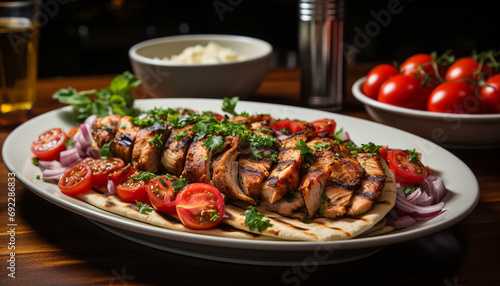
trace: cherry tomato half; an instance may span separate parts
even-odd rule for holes
[[[428,176],[428,171],[426,167],[418,160],[414,161],[409,161],[409,155],[407,152],[400,150],[390,150],[387,155],[387,159],[389,164],[389,168],[394,172],[396,181],[402,185],[407,186],[420,183],[424,179]]]
[[[400,74],[392,77],[385,81],[381,87],[378,96],[378,100],[381,102],[397,106],[415,109],[424,109],[428,95],[417,78],[411,75],[406,75]]]
[[[118,185],[123,183],[124,182],[132,175],[136,172],[135,168],[130,164],[128,164],[128,165],[118,170],[113,172],[108,175],[108,180],[112,180],[115,186],[119,186]]]
[[[386,161],[387,161],[388,151],[389,151],[388,146],[381,146],[378,150],[382,158]]]
[[[155,178],[150,181],[147,187],[147,193],[152,206],[157,210],[161,212],[169,213],[176,212],[175,203],[175,197],[176,197],[174,189],[171,184],[178,179],[176,178],[169,180],[164,176]]]
[[[129,202],[133,202],[137,201],[141,202],[145,204],[149,204],[150,202],[147,193],[146,189],[149,182],[144,179],[137,179],[136,175],[140,174],[140,171],[134,175],[129,177],[126,181],[116,186],[116,191],[118,196],[125,201]]]
[[[445,81],[451,81],[467,79],[472,79],[476,80],[481,79],[488,79],[493,74],[493,70],[489,67],[483,64],[480,69],[479,63],[471,57],[467,57],[458,60],[453,63],[448,69],[445,76]]]
[[[90,157],[83,160],[82,162],[87,164],[91,167],[93,176],[93,187],[98,188],[102,186],[106,186],[108,181],[108,175],[124,167],[124,161],[119,158],[112,157],[108,159],[101,159],[103,158],[98,159],[90,158]]]
[[[39,159],[45,161],[59,160],[60,152],[66,150],[65,143],[67,139],[67,136],[62,129],[57,128],[53,128],[44,132],[37,137],[33,142],[31,148],[32,153]]]
[[[58,186],[61,191],[62,192],[67,195],[76,195],[81,194],[87,192],[91,190],[93,181],[92,172],[91,168],[87,164],[81,163],[72,167],[65,172],[58,182]]]
[[[500,74],[497,74],[492,77],[486,82],[487,86],[482,87],[481,92],[482,97],[484,100],[487,106],[488,111],[491,113],[500,113]]]
[[[371,98],[376,100],[381,86],[387,79],[399,73],[397,69],[393,66],[388,64],[382,64],[376,66],[370,70],[366,77],[366,79],[362,86],[362,93]]]
[[[306,122],[283,119],[284,120],[272,121],[270,124],[271,127],[275,132],[278,131],[287,135],[296,133],[304,129],[305,124],[307,124]]]
[[[333,135],[335,134],[336,124],[336,123],[333,119],[323,118],[325,119],[321,119],[311,122],[315,129],[315,136],[319,136],[320,133],[329,133]]]
[[[175,201],[177,214],[184,225],[189,228],[196,229],[209,229],[219,224],[223,217],[225,209],[224,200],[222,195],[218,189],[211,185],[203,183],[192,183],[185,187],[178,193]]]
[[[472,87],[468,83],[461,81],[449,81],[441,84],[434,89],[429,98],[427,104],[427,110],[433,112],[456,113],[468,114],[473,113],[484,113],[486,108],[483,100],[474,94]]]

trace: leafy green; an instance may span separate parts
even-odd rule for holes
[[[148,204],[145,204],[139,201],[136,201],[136,204],[139,209],[140,214],[141,213],[148,214],[153,211],[153,207],[152,209]]]
[[[110,149],[110,145],[112,141],[106,143],[104,143],[101,148],[100,152],[100,156],[104,158],[110,158],[112,155],[112,153]]]
[[[374,144],[373,142],[369,142],[368,144],[362,144],[361,147],[356,146],[355,144],[351,142],[344,143],[344,145],[350,150],[352,154],[362,153],[366,152],[370,153],[374,153],[378,151],[381,146],[379,145]]]
[[[35,166],[39,166],[39,158],[35,157],[32,159],[32,164]]]
[[[178,140],[188,135],[188,131],[184,130],[184,131],[176,133],[177,134],[172,135],[172,138],[176,140]]]
[[[320,150],[325,149],[330,147],[331,145],[331,144],[326,142],[324,143],[316,143],[314,146],[315,149]]]
[[[294,145],[298,148],[300,148],[300,153],[302,157],[302,168],[308,168],[310,165],[314,160],[313,154],[314,150],[308,146],[307,145],[304,141],[305,140],[301,140]]]
[[[111,82],[109,86],[100,90],[78,91],[71,87],[59,90],[53,94],[52,98],[58,100],[62,103],[72,105],[78,121],[82,122],[90,115],[95,114],[100,117],[104,117],[112,114],[123,115],[135,115],[137,111],[133,108],[134,98],[130,91],[133,88],[138,86],[142,81],[127,71],[117,76]],[[90,96],[93,95],[93,100]]]
[[[302,219],[302,223],[303,222],[307,224],[311,223],[312,221],[311,217],[310,219],[305,213]]]
[[[203,145],[211,152],[216,151],[221,151],[224,147],[225,140],[224,139],[222,136],[217,136],[209,135]]]
[[[407,153],[408,153],[409,157],[409,161],[411,162],[415,162],[419,160],[420,154],[415,150],[417,149],[413,149],[411,150],[408,149],[404,151]]]
[[[223,100],[222,107],[222,111],[226,112],[234,116],[238,116],[238,113],[236,113],[235,108],[239,99],[239,97],[235,97],[229,98],[231,99],[225,97]]]
[[[162,134],[155,134],[154,138],[148,140],[148,142],[156,146],[157,147],[162,147],[163,145],[163,143],[161,139],[162,138]]]
[[[146,180],[144,181],[149,181],[156,177],[157,176],[153,173],[145,171],[141,171],[143,172],[139,172],[139,174],[132,176],[128,179],[131,179],[135,181]]]
[[[174,192],[178,192],[186,186],[188,185],[188,181],[184,178],[182,176],[179,179],[171,183],[171,185],[174,189]]]
[[[249,227],[250,231],[254,231],[257,228],[260,233],[269,227],[273,226],[269,219],[265,220],[263,220],[263,219],[265,215],[257,211],[254,206],[249,206],[245,212],[245,225]]]

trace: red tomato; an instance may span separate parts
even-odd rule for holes
[[[304,125],[307,124],[306,122],[289,120],[287,119],[282,119],[284,120],[273,121],[270,123],[271,127],[274,131],[278,131],[285,134],[293,134],[300,131],[304,129]]]
[[[468,83],[461,81],[452,81],[443,83],[434,89],[429,98],[427,105],[427,110],[433,112],[456,113],[485,113],[485,105],[482,99],[475,95],[473,89]]]
[[[116,171],[117,171],[125,166],[123,160],[119,158],[112,157],[108,159],[95,159],[90,157],[83,160],[83,162],[87,164],[91,167],[93,176],[93,187],[98,188],[102,186],[106,186],[108,181],[108,175]]]
[[[130,177],[124,182],[116,186],[116,191],[118,196],[125,201],[129,202],[133,202],[137,201],[141,202],[145,204],[150,204],[149,198],[147,194],[146,188],[149,182],[144,179],[135,179],[135,175]],[[140,172],[135,174],[137,175],[141,173]]]
[[[376,100],[380,88],[383,83],[389,78],[399,73],[397,69],[393,66],[388,64],[383,64],[375,66],[367,75],[366,79],[362,86],[362,93],[371,98]]]
[[[135,168],[130,164],[128,164],[128,165],[116,171],[109,174],[108,176],[108,180],[112,180],[116,186],[123,183],[124,182],[132,175],[136,172]]]
[[[500,74],[497,74],[492,77],[486,82],[487,86],[482,87],[481,92],[482,97],[484,100],[486,104],[487,108],[490,113],[500,113]]]
[[[421,84],[414,76],[399,74],[390,78],[382,85],[378,95],[378,100],[381,102],[397,106],[415,109],[424,109],[427,98],[427,94]]]
[[[382,158],[386,161],[387,161],[388,150],[388,146],[381,146],[378,150]]]
[[[80,126],[79,126],[72,128],[67,134],[68,137],[73,137],[76,133],[80,131]]]
[[[31,148],[32,153],[39,159],[45,161],[59,160],[60,152],[66,150],[65,143],[67,139],[66,135],[62,129],[57,128],[53,128],[39,135],[33,142]]]
[[[474,59],[470,57],[466,57],[456,61],[451,65],[446,73],[445,78],[446,81],[451,81],[467,79],[472,79],[476,80],[481,79],[488,79],[493,74],[493,70],[489,67],[483,64],[479,69],[479,63]]]
[[[184,225],[189,228],[196,229],[209,229],[219,224],[223,217],[225,209],[224,200],[222,195],[217,188],[211,185],[203,183],[192,183],[185,187],[178,193],[175,201],[177,214]]]
[[[81,194],[87,192],[91,190],[93,181],[92,172],[91,168],[87,164],[81,163],[72,167],[65,172],[58,182],[58,186],[61,191],[62,192],[67,195],[76,195]]]
[[[409,161],[409,154],[401,150],[392,150],[388,152],[387,157],[390,169],[394,172],[396,181],[402,185],[407,186],[420,183],[424,179],[428,176],[428,171],[426,167],[418,160],[414,161]]]
[[[400,68],[400,73],[407,75],[412,75],[416,77],[421,83],[425,83],[425,87],[430,88],[437,86],[440,82],[436,74],[433,64],[438,64],[435,61],[434,57],[428,54],[420,53],[422,54],[416,54],[406,59],[402,64]],[[438,67],[438,72],[444,74],[444,71],[442,67]],[[427,79],[425,78],[427,74]]]
[[[312,122],[313,127],[314,126],[315,130],[315,134],[317,137],[321,133],[329,133],[333,135],[334,135],[336,127],[336,123],[333,119],[323,118],[325,119],[320,119]]]
[[[161,212],[169,213],[176,212],[175,203],[175,197],[176,197],[174,189],[170,184],[178,179],[176,178],[169,180],[165,176],[153,178],[147,187],[147,193],[152,206],[157,210]]]

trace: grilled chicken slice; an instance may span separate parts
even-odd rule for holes
[[[325,194],[327,199],[324,210],[324,216],[328,218],[333,218],[344,215],[354,192],[361,186],[361,180],[365,173],[365,171],[357,160],[351,157],[341,158],[335,157],[332,172],[326,188]]]
[[[236,136],[231,139],[228,136],[227,140],[231,140],[230,145],[231,147],[215,158],[212,165],[213,169],[213,182],[216,187],[229,198],[241,200],[254,205],[256,204],[254,200],[247,195],[239,186],[238,169],[238,161],[236,160],[239,153],[238,148],[241,142],[241,136]]]
[[[333,158],[335,155],[333,145],[334,140],[330,138],[317,138],[308,142],[307,145],[314,150],[313,154],[314,158],[313,162],[302,177],[299,186],[299,191],[302,195],[304,200],[308,215],[308,216],[312,218],[318,210],[321,204],[321,196],[325,191],[327,183],[331,173],[331,169],[334,162]],[[315,148],[316,144],[325,144],[323,143],[331,144],[328,146],[320,148]]]
[[[311,137],[314,133],[312,126],[308,126],[301,131],[291,135],[282,140],[283,148],[278,154],[277,163],[272,168],[269,176],[265,180],[261,189],[261,194],[262,198],[272,204],[282,198],[287,191],[294,190],[298,188],[300,177],[300,171],[302,163],[302,157],[300,153],[300,149],[294,145],[302,139],[305,143],[310,135]]]
[[[361,182],[361,188],[356,191],[351,199],[347,214],[351,216],[357,216],[364,213],[369,210],[380,197],[384,186],[386,177],[379,158],[376,154],[368,153],[359,153],[356,158],[366,172],[366,173]]]
[[[292,192],[288,192],[292,195],[289,198],[288,195],[274,203],[270,204],[270,203],[266,201],[262,202],[261,206],[266,207],[269,211],[276,212],[284,216],[292,216],[293,212],[299,208],[304,207],[305,203],[301,193],[302,192],[296,191]]]
[[[199,140],[195,137],[192,143],[191,143],[187,152],[185,163],[184,172],[186,179],[190,182],[201,182],[211,184],[212,182],[212,158],[217,154],[225,150],[232,141],[232,137],[226,137],[225,143],[223,147],[220,151],[216,151],[210,152],[204,145],[206,137]]]
[[[136,136],[140,128],[132,124],[130,116],[124,116],[120,118],[120,119],[116,133],[110,146],[111,152],[123,160],[127,165],[131,160],[132,152]]]
[[[182,128],[175,128],[171,130],[171,134],[168,139],[164,146],[164,149],[161,158],[161,162],[163,166],[164,166],[168,173],[178,176],[180,176],[184,168],[184,164],[189,147],[192,141],[193,141],[194,133],[191,129],[193,125],[189,125]],[[185,134],[185,136],[180,137],[178,136]]]
[[[156,122],[151,126],[139,129],[136,136],[132,153],[131,162],[133,167],[134,167],[138,170],[146,171],[154,173],[158,171],[160,166],[160,161],[161,151],[168,135],[169,131],[165,126],[166,125]],[[155,142],[155,137],[159,137],[159,142]]]
[[[117,115],[111,115],[101,118],[97,118],[94,128],[93,133],[94,140],[97,144],[100,149],[104,144],[113,140],[118,129],[121,116]]]

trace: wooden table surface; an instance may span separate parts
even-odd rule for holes
[[[7,201],[8,171],[2,161],[0,168],[0,285],[76,285],[81,284],[124,285],[151,284],[174,285],[213,285],[316,285],[327,280],[331,286],[347,282],[350,286],[365,283],[381,285],[393,284],[410,285],[500,285],[500,170],[497,165],[500,160],[500,149],[486,150],[449,150],[471,167],[480,184],[480,201],[476,209],[467,218],[446,230],[414,240],[385,247],[376,254],[357,261],[333,265],[304,267],[300,265],[284,267],[252,266],[198,259],[156,250],[118,237],[100,228],[85,218],[57,206],[37,196],[17,181],[15,185],[16,212],[15,251],[15,278],[8,277],[10,253],[9,244],[12,240],[8,225]],[[269,72],[260,88],[251,100],[299,105],[300,71],[285,69],[274,69]],[[63,106],[51,99],[51,94],[60,88],[71,86],[79,90],[100,88],[108,85],[112,76],[77,77],[41,79],[38,84],[38,102],[34,110],[35,115]],[[347,102],[342,114],[369,119],[361,105],[354,100],[349,91],[354,80],[366,73],[370,66],[362,65],[347,70]],[[1,146],[13,128],[1,127],[0,132]],[[145,96],[139,89],[138,97]]]

